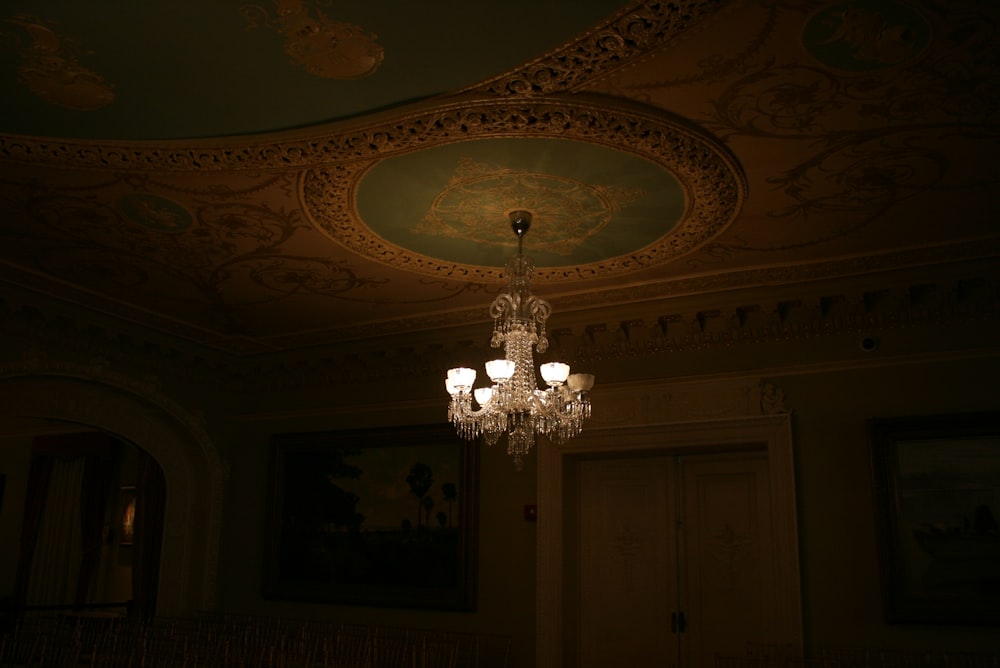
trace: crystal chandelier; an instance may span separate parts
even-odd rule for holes
[[[590,417],[591,407],[587,394],[594,384],[594,375],[581,373],[569,374],[569,365],[559,362],[541,364],[539,371],[548,388],[539,390],[536,380],[532,348],[543,354],[548,346],[544,325],[551,313],[551,304],[530,293],[530,282],[534,269],[533,261],[523,255],[523,239],[531,224],[532,216],[528,211],[518,210],[509,214],[511,226],[518,240],[518,254],[507,262],[508,292],[498,295],[491,304],[490,312],[495,324],[490,346],[497,348],[504,347],[505,357],[484,364],[493,386],[473,389],[477,371],[464,367],[449,369],[446,379],[446,388],[451,397],[448,412],[449,419],[463,438],[471,440],[483,435],[488,445],[496,444],[503,433],[507,435],[507,449],[518,469],[533,445],[537,434],[542,434],[560,443],[580,433],[584,420]],[[473,396],[479,408],[473,409]]]

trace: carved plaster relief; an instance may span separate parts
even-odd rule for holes
[[[274,0],[275,12],[273,16],[262,6],[249,4],[242,6],[241,12],[247,23],[247,30],[263,27],[273,29],[284,38],[283,48],[290,60],[301,66],[309,73],[316,76],[333,79],[355,79],[370,76],[377,70],[384,58],[384,50],[377,42],[377,36],[354,24],[336,20],[314,7],[314,3],[301,0]]]
[[[71,39],[59,34],[45,19],[25,14],[20,14],[6,20],[6,24],[14,28],[7,30],[0,29],[0,47],[15,50],[21,58],[17,70],[20,82],[27,86],[36,96],[54,105],[78,111],[94,111],[107,106],[116,99],[113,88],[102,75],[84,66],[79,60],[82,49]]]
[[[675,382],[660,380],[600,389],[601,411],[595,410],[591,421],[594,427],[631,426],[664,422],[708,421],[764,415],[775,415],[790,412],[784,403],[783,391],[773,383],[765,380],[735,379],[737,380]]]

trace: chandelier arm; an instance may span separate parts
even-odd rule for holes
[[[490,315],[495,320],[507,318],[511,314],[516,313],[517,305],[517,296],[510,293],[502,293],[494,299],[490,307]]]

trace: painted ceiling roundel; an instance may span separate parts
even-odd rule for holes
[[[406,120],[417,132],[404,125],[367,129],[368,147],[360,150],[358,163],[321,166],[307,171],[302,184],[303,209],[316,227],[341,244],[376,261],[431,276],[493,281],[503,279],[503,267],[518,244],[507,220],[510,210],[530,210],[535,220],[525,240],[525,252],[536,262],[536,279],[604,278],[652,267],[689,254],[720,234],[739,214],[745,189],[741,168],[719,141],[663,114],[652,115],[634,108],[594,107],[574,101],[550,101],[542,103],[479,101],[435,108]],[[500,135],[477,136],[475,128],[499,128],[508,130]],[[470,128],[457,140],[449,128]]]
[[[905,5],[887,0],[869,0],[865,3],[843,2],[823,7],[808,20],[803,31],[803,43],[812,56],[830,67],[848,71],[866,72],[915,61],[924,51],[932,40],[930,27],[920,13]]]
[[[515,252],[517,241],[509,226],[507,212],[519,209],[532,211],[534,219],[524,247],[539,267],[575,266],[604,261],[654,243],[676,227],[685,210],[685,190],[676,178],[661,166],[633,154],[581,142],[544,139],[495,139],[446,145],[383,160],[364,175],[356,191],[356,206],[363,223],[375,234],[392,244],[442,261],[499,267]]]

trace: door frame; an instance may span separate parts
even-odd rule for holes
[[[563,444],[547,443],[538,448],[538,509],[536,629],[536,666],[548,668],[564,668],[564,573],[566,538],[564,495],[569,458],[609,455],[687,455],[751,449],[766,450],[771,494],[771,518],[775,541],[776,593],[775,627],[779,637],[772,640],[789,643],[801,653],[803,642],[793,448],[790,413],[771,415],[693,422],[651,424],[638,427],[596,429],[588,431]]]

